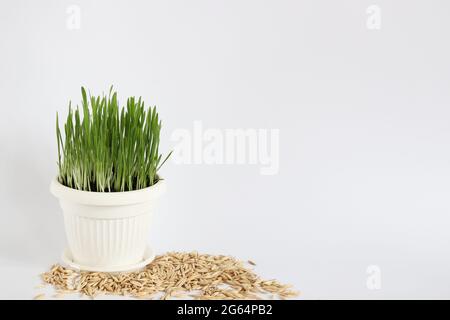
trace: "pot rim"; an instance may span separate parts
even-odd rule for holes
[[[65,186],[58,181],[57,176],[51,181],[50,188],[50,192],[57,198],[64,201],[68,201],[81,204],[97,206],[113,206],[128,205],[148,202],[160,197],[166,190],[166,183],[164,179],[160,178],[157,183],[149,187],[137,190],[118,192],[102,192],[78,190]]]

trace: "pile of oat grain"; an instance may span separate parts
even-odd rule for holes
[[[244,266],[244,263],[228,256],[218,255],[199,254],[195,252],[187,253],[172,252],[156,257],[154,261],[139,271],[124,273],[81,272],[66,268],[59,265],[54,265],[51,270],[41,275],[43,282],[52,285],[56,288],[59,297],[67,293],[80,293],[94,298],[97,294],[108,294],[130,296],[138,298],[159,299],[167,299],[171,297],[181,298],[208,299],[261,299],[268,298],[273,299],[277,298],[284,299],[297,296],[297,292],[291,290],[289,285],[284,285],[275,280],[262,280],[250,269]],[[248,261],[248,265],[255,265],[252,261]],[[43,295],[39,295],[40,300],[45,297]]]

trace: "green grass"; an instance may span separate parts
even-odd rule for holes
[[[148,187],[156,183],[159,179],[157,172],[171,154],[169,153],[162,162],[162,156],[159,152],[161,122],[155,107],[145,108],[141,98],[129,97],[125,107],[120,108],[117,98],[117,94],[111,88],[108,95],[96,96],[87,96],[85,89],[81,87],[82,97],[81,109],[77,106],[74,110],[70,103],[66,122],[63,127],[64,137],[60,128],[57,113],[56,120],[56,129],[58,152],[58,179],[60,183],[68,187],[80,190],[98,192],[116,192],[136,190]]]

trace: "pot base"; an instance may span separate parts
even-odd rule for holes
[[[63,262],[72,268],[85,271],[110,272],[118,272],[133,271],[144,267],[153,261],[155,257],[154,252],[148,245],[145,250],[143,260],[135,264],[123,266],[101,267],[94,267],[81,265],[73,261],[73,257],[71,252],[69,248],[67,248],[63,251],[62,258]]]

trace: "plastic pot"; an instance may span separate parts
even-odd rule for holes
[[[166,185],[165,180],[160,179],[157,183],[147,188],[134,191],[118,192],[93,192],[76,190],[63,185],[55,179],[51,183],[50,190],[53,195],[58,198],[63,211],[66,234],[69,246],[63,253],[63,261],[73,267],[84,270],[110,272],[125,271],[137,269],[151,262],[154,257],[153,251],[148,247],[147,242],[153,213],[159,197],[166,191]]]

